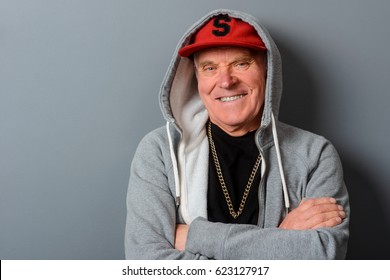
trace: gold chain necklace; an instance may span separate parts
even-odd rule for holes
[[[227,188],[225,183],[215,147],[211,132],[211,123],[209,120],[208,125],[208,136],[213,159],[214,161],[219,181],[231,216],[235,219],[241,214],[243,210],[248,196],[255,176],[261,161],[261,155],[258,156],[254,166],[251,173],[242,198],[239,208],[237,212],[235,211]]]

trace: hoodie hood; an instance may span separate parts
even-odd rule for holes
[[[279,110],[279,106],[282,93],[282,74],[280,54],[276,45],[265,28],[259,23],[257,19],[250,15],[242,12],[224,9],[220,9],[211,12],[205,16],[189,28],[179,41],[172,59],[162,84],[160,91],[160,105],[164,118],[171,123],[175,123],[182,132],[185,138],[195,136],[201,132],[208,118],[208,114],[199,97],[193,62],[189,59],[184,57],[180,57],[178,53],[179,49],[189,44],[193,35],[209,20],[214,17],[222,14],[243,20],[253,26],[264,43],[267,49],[267,74],[264,106],[260,130],[270,125],[272,113],[277,120]]]
[[[207,199],[208,177],[208,160],[209,148],[205,125],[209,118],[208,113],[199,96],[193,61],[186,57],[180,57],[177,51],[190,43],[193,35],[212,18],[218,15],[225,15],[243,20],[253,26],[263,41],[267,51],[267,73],[263,111],[261,119],[261,125],[257,132],[260,146],[274,139],[277,144],[277,139],[274,116],[278,115],[279,107],[282,91],[281,61],[279,52],[274,42],[263,26],[251,15],[236,11],[223,9],[213,11],[194,24],[183,36],[179,41],[160,90],[160,105],[163,115],[167,122],[167,132],[171,157],[173,165],[175,183],[176,199],[180,214],[185,222],[189,223],[197,217],[207,217]],[[282,179],[285,196],[286,210],[288,206],[287,188],[283,177]],[[284,176],[280,157],[279,147],[277,147],[281,178]],[[262,164],[262,174],[266,168]]]

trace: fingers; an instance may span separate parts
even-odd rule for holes
[[[341,223],[343,219],[344,219],[346,215],[344,211],[342,210],[338,210],[340,211],[331,211],[327,212],[319,213],[315,215],[308,221],[309,225],[308,226],[313,229],[319,228],[322,227],[333,227]]]
[[[320,198],[314,198],[308,199],[304,198],[299,205],[302,209],[302,210],[306,210],[317,205],[334,205],[336,204],[336,200],[333,198],[327,197],[324,197]]]
[[[323,197],[325,198],[317,198],[305,200],[303,202],[300,210],[303,211],[302,216],[306,221],[305,226],[309,228],[332,227],[340,224],[345,217],[345,213],[342,206],[337,204],[334,198]]]
[[[281,223],[280,228],[289,229],[296,229],[300,230],[307,229],[312,229],[322,227],[332,227],[340,224],[346,215],[342,206],[337,204],[335,198],[326,197],[321,198],[317,198],[307,199],[302,200],[298,207],[291,211],[285,218]]]
[[[322,228],[331,227],[337,226],[337,225],[341,224],[342,220],[344,219],[339,216],[336,216],[336,217],[329,219],[312,227],[312,229]],[[345,218],[345,213],[344,216]]]
[[[343,211],[343,207],[340,205],[339,205],[332,203],[324,203],[322,204],[314,204],[308,208],[303,209],[305,210],[299,209],[302,211],[304,211],[306,217],[308,218],[313,217],[319,214],[331,212],[336,211]]]

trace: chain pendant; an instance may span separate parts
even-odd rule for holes
[[[229,210],[229,212],[234,219],[238,218],[242,213],[246,203],[247,198],[249,194],[251,187],[259,166],[262,159],[260,154],[258,156],[247,183],[239,208],[237,212],[234,209],[233,204],[231,200],[230,195],[226,186],[218,158],[214,142],[212,137],[211,130],[211,123],[209,120],[207,129],[210,145],[210,147],[215,166],[218,178]]]

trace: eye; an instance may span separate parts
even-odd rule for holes
[[[238,69],[243,70],[249,68],[250,64],[251,64],[250,61],[238,61],[240,62],[236,62],[234,65],[235,68]]]
[[[211,72],[216,70],[216,67],[212,65],[207,65],[205,66],[201,69],[205,72]]]
[[[216,73],[217,69],[217,66],[212,64],[206,64],[202,66],[201,66],[199,70],[198,69],[198,74],[200,74],[206,76],[212,76]]]

